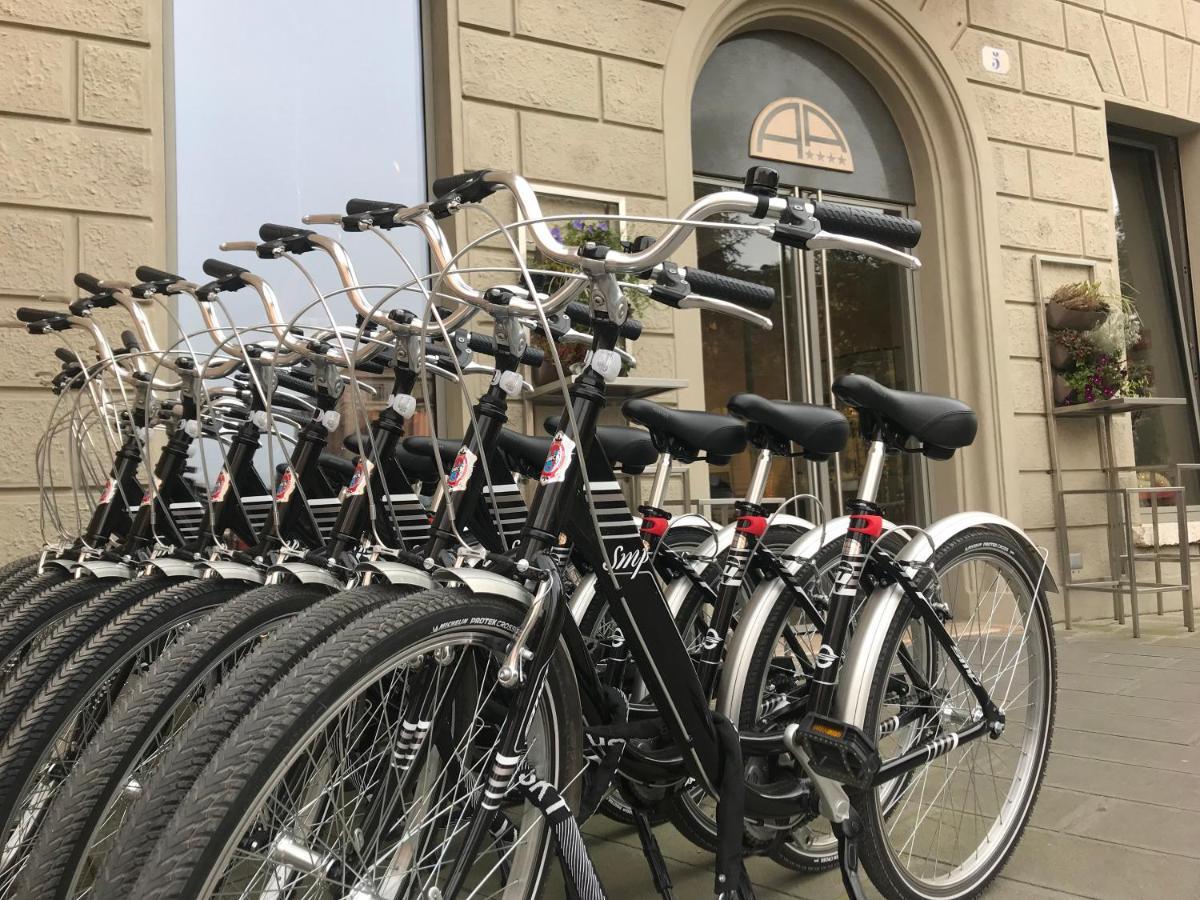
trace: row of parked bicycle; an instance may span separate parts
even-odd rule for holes
[[[312,250],[332,260],[339,283],[290,320],[262,275],[221,260],[204,261],[207,284],[142,266],[134,284],[79,274],[82,296],[65,308],[18,310],[30,333],[60,338],[55,409],[39,449],[46,548],[0,570],[0,898],[331,898],[604,897],[579,827],[597,813],[634,826],[647,855],[646,892],[673,893],[653,827],[667,821],[714,857],[714,895],[752,897],[745,858],[764,855],[799,876],[840,866],[848,896],[863,897],[859,861],[881,893],[892,898],[971,898],[988,886],[1015,848],[1039,790],[1054,721],[1055,659],[1044,558],[1017,526],[988,512],[961,512],[922,526],[887,521],[875,499],[887,459],[908,451],[945,461],[975,438],[976,414],[956,399],[892,390],[862,375],[843,373],[832,392],[855,416],[869,452],[847,515],[816,523],[763,504],[771,466],[781,456],[826,461],[846,448],[851,426],[839,410],[739,393],[723,415],[631,400],[621,408],[632,427],[599,426],[607,387],[629,361],[642,326],[630,316],[630,290],[679,310],[704,309],[769,329],[774,290],[670,261],[697,227],[751,230],[799,250],[855,252],[915,269],[919,222],[780,194],[773,170],[751,168],[743,188],[703,196],[650,238],[610,246],[564,246],[523,177],[485,170],[435,181],[432,201],[411,206],[352,199],[343,214],[305,219],[387,239],[405,276],[400,285],[362,285],[343,243],[309,228],[263,225],[259,242],[224,245],[297,264]],[[725,462],[753,453],[750,483],[727,527],[665,510],[672,465]],[[512,193],[520,220],[484,236],[511,242],[515,265],[488,275],[466,268],[441,227],[500,189]],[[469,391],[471,373],[489,376],[461,440],[405,435],[432,376]],[[550,357],[562,381],[563,408],[539,438],[507,428],[510,402],[528,390],[520,369]],[[147,311],[188,306],[198,309],[206,327],[161,348]],[[404,259],[388,232],[416,228],[428,243],[432,274]],[[652,485],[635,515],[616,477],[649,471]],[[266,324],[230,314],[229,294],[247,289],[260,300]],[[567,380],[555,346],[588,343],[584,370]],[[390,394],[368,418],[363,374],[390,379]],[[94,312],[115,308],[131,328],[114,347]],[[522,228],[551,268],[531,268],[516,253]],[[331,303],[345,297],[356,322],[338,324]],[[464,327],[479,312],[492,319],[489,334]]]

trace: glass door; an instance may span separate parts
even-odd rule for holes
[[[719,315],[702,313],[702,346],[707,404],[710,411],[724,412],[727,398],[744,390],[773,398],[836,406],[830,388],[834,378],[849,371],[867,375],[890,387],[911,391],[917,385],[916,351],[912,324],[912,284],[907,272],[858,254],[841,251],[803,253],[783,248],[760,234],[702,229],[698,232],[698,263],[702,268],[775,287],[781,300],[772,314],[777,326],[768,333]],[[774,499],[813,493],[828,517],[842,514],[845,502],[854,496],[865,459],[865,448],[852,413],[852,437],[846,451],[826,464],[793,459],[791,466],[776,464],[768,493]],[[888,464],[879,502],[893,521],[922,522],[925,508],[922,456],[912,455]],[[710,466],[710,492],[714,498],[739,497],[749,477],[750,459],[745,455],[724,467]],[[825,198],[903,213],[904,206],[871,204],[842,197]],[[728,186],[726,182],[696,182],[697,197]]]
[[[863,374],[888,387],[908,391],[918,389],[917,366],[911,278],[907,270],[859,253],[837,250],[807,254],[808,317],[814,324],[810,358],[813,369],[813,402],[836,405],[830,388],[837,376],[849,373]],[[906,454],[886,465],[878,499],[886,517],[895,522],[924,521],[924,468],[920,454]],[[866,443],[859,434],[857,414],[846,409],[851,421],[851,441],[827,474],[833,513],[842,514],[845,503],[857,496],[858,481],[866,460]],[[869,207],[885,212],[905,215],[907,208],[867,203],[843,197],[825,196],[813,198]]]
[[[1155,484],[1175,484],[1174,464],[1200,462],[1196,404],[1197,386],[1195,327],[1192,312],[1182,219],[1182,199],[1173,140],[1150,135],[1136,136],[1115,132],[1110,138],[1110,156],[1121,291],[1133,299],[1141,325],[1140,339],[1128,350],[1128,362],[1145,369],[1154,396],[1183,398],[1187,404],[1142,411],[1133,416],[1134,455],[1141,484],[1152,489]],[[1196,485],[1196,471],[1183,472],[1184,485],[1191,489]],[[1150,504],[1150,490],[1141,495],[1142,505]]]

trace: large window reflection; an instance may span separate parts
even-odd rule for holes
[[[1170,204],[1180,199],[1169,195],[1179,187],[1174,179],[1164,180],[1160,147],[1116,137],[1110,144],[1119,269],[1123,292],[1133,298],[1143,327],[1140,340],[1129,351],[1130,362],[1148,367],[1153,396],[1186,398],[1189,404],[1139,412],[1133,417],[1135,464],[1145,468],[1140,477],[1143,484],[1167,483],[1175,479],[1170,467],[1180,462],[1200,462],[1194,403],[1193,351],[1192,327],[1179,291],[1187,286],[1179,276],[1180,253],[1184,252],[1181,231],[1173,240]]]
[[[703,229],[697,233],[700,267],[775,288],[781,300],[771,312],[776,328],[765,332],[724,316],[703,313],[702,324],[706,399],[709,411],[724,412],[728,397],[745,390],[771,398],[832,405],[831,380],[850,371],[866,375],[888,386],[906,390],[915,389],[915,353],[910,326],[910,290],[907,275],[896,267],[856,253],[840,251],[803,254],[782,247],[754,232]],[[776,462],[767,494],[782,498],[809,492],[822,496],[827,515],[837,515],[856,493],[866,451],[852,414],[852,439],[835,465],[812,466],[802,461]],[[889,461],[879,499],[887,515],[896,521],[917,522],[922,516],[919,458]],[[752,460],[747,454],[725,467],[709,467],[713,498],[741,497],[748,481]],[[721,189],[722,185],[701,182],[696,185],[697,197]],[[727,221],[749,221],[731,216]]]

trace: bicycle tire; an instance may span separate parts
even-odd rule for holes
[[[28,700],[0,746],[0,768],[6,775],[0,787],[0,810],[4,810],[0,838],[6,845],[7,863],[0,877],[0,891],[16,880],[62,777],[73,767],[73,752],[81,752],[95,732],[94,723],[81,734],[70,734],[67,730],[83,726],[83,711],[103,718],[128,679],[128,666],[142,650],[161,651],[150,642],[170,635],[172,630],[248,589],[246,582],[194,578],[172,584],[163,575],[136,580],[98,598],[96,603],[72,616],[33,653],[16,677],[55,666],[52,673]],[[61,751],[65,757],[48,766],[47,755]],[[19,824],[22,830],[18,844],[14,833]]]
[[[1007,561],[1025,578],[1030,591],[1030,621],[1038,623],[1040,642],[1023,637],[1019,646],[1042,647],[1046,683],[1040,702],[1045,702],[1045,724],[1030,730],[1035,750],[1020,757],[1030,759],[1033,771],[1013,777],[1022,792],[1017,799],[1003,798],[1004,810],[1012,802],[1015,815],[1008,830],[992,839],[991,828],[985,836],[985,845],[992,847],[978,867],[982,870],[958,884],[948,884],[942,889],[916,884],[917,879],[901,871],[888,843],[906,809],[896,800],[889,800],[889,807],[881,810],[874,791],[846,790],[863,826],[859,844],[861,863],[875,886],[887,897],[896,900],[967,900],[980,896],[1009,861],[1025,830],[1043,782],[1054,727],[1057,664],[1052,617],[1045,590],[1041,588],[1041,559],[1034,559],[1027,546],[1006,530],[986,527],[968,528],[940,545],[929,560],[943,581],[958,563],[972,558]],[[881,721],[883,706],[894,679],[890,660],[904,639],[913,612],[909,601],[904,599],[893,617],[873,674],[864,723],[869,733]],[[910,796],[916,796],[917,773],[961,751],[964,757],[982,747],[989,749],[989,769],[995,778],[990,751],[991,738],[985,736],[928,760],[923,767],[913,770]],[[1010,665],[1016,671],[1016,658],[1009,664],[1006,651],[988,653],[994,616],[989,618],[988,637],[982,640],[982,656],[994,658],[999,652],[1005,675]],[[987,666],[971,661],[976,676],[987,683]],[[937,701],[935,716],[943,717],[942,709],[952,704],[953,696]],[[1010,706],[1004,734],[1008,735],[1014,724]],[[956,641],[965,657],[973,653],[967,643]],[[933,849],[935,865],[940,859],[937,853],[941,824]],[[920,802],[924,802],[925,782],[921,782]],[[928,820],[929,813],[918,818],[917,826]],[[1008,705],[997,695],[996,702],[1003,708]],[[932,804],[940,800],[931,788]],[[1012,679],[1010,675],[1006,694],[1011,691]]]
[[[340,629],[386,602],[415,591],[411,588],[383,584],[357,588],[324,598],[277,631],[232,671],[197,716],[191,721],[129,809],[99,873],[93,892],[95,899],[126,900],[155,843],[195,781],[224,742],[260,699],[299,662]]]
[[[119,609],[145,596],[144,590],[154,589],[149,580],[97,579],[88,578],[68,581],[30,599],[26,606],[0,624],[0,671],[4,672],[0,695],[0,744],[4,739],[25,705],[71,651],[108,617],[110,609]],[[46,645],[60,642],[69,650],[56,656],[51,649],[41,652]],[[36,665],[31,659],[40,656]],[[157,582],[159,590],[165,584]]]
[[[191,900],[204,896],[224,858],[226,841],[238,841],[255,800],[282,779],[301,748],[338,710],[342,698],[357,698],[375,672],[390,672],[410,654],[470,637],[485,643],[512,639],[524,616],[524,607],[503,598],[463,594],[450,589],[434,589],[387,604],[357,620],[330,638],[279,682],[237,727],[192,787],[153,850],[130,895],[141,900]],[[554,705],[542,698],[538,711],[552,710],[551,727],[543,729],[540,746],[554,758],[550,777],[559,778],[569,772],[572,780],[564,795],[573,806],[579,790],[578,772],[582,770],[582,724],[578,690],[562,645],[556,649],[545,684]],[[549,829],[543,829],[536,848],[524,843],[521,851],[532,854],[533,868],[526,896],[535,896],[546,869],[549,846]]]
[[[30,854],[17,888],[36,885],[40,896],[47,898],[76,897],[80,882],[93,879],[98,860],[91,859],[97,829],[113,830],[117,823],[106,819],[110,810],[116,812],[127,784],[135,774],[140,785],[149,773],[136,769],[152,746],[155,756],[168,752],[164,729],[181,714],[179,705],[203,703],[203,698],[191,693],[202,684],[211,691],[218,669],[294,616],[329,594],[331,589],[322,585],[268,585],[242,593],[206,615],[184,638],[174,643],[123,691],[95,738],[89,743],[54,798]]]

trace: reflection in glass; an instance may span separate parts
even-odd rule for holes
[[[767,331],[718,314],[703,312],[701,321],[706,403],[709,412],[725,414],[727,400],[738,392],[752,392],[771,399],[787,399],[790,395],[786,362],[785,331],[781,302],[770,313],[776,327]],[[773,287],[783,302],[794,302],[782,276],[782,249],[767,237],[748,231],[708,229],[698,229],[698,266],[706,270]],[[743,496],[754,462],[750,454],[741,454],[724,466],[710,465],[710,495],[714,498],[737,498]],[[791,467],[780,461],[774,465],[767,489],[767,497],[789,497],[805,488],[794,487]],[[697,184],[697,197],[721,188],[708,184]],[[753,223],[747,217],[727,216],[724,221]]]
[[[767,333],[721,315],[702,313],[702,339],[706,400],[710,412],[724,412],[728,397],[745,390],[771,398],[832,405],[829,378],[851,371],[866,375],[892,388],[914,389],[915,355],[908,321],[910,300],[908,276],[895,267],[855,253],[840,251],[806,254],[782,248],[760,233],[703,229],[698,232],[698,263],[701,268],[776,288],[781,300],[771,312],[776,327]],[[918,521],[923,508],[918,488],[921,469],[915,457],[889,463],[879,499],[887,515],[897,521]],[[837,466],[821,466],[829,472],[827,515],[839,515],[842,503],[854,496],[865,459],[865,447],[852,420],[852,440]],[[709,466],[713,498],[741,497],[748,481],[752,460],[747,454],[723,467]],[[767,495],[781,498],[819,489],[808,482],[809,466],[775,464]],[[696,185],[697,197],[721,189],[719,185],[701,182]],[[731,216],[727,221],[749,221]]]
[[[1142,336],[1129,352],[1129,361],[1149,368],[1152,395],[1160,397],[1183,397],[1189,400],[1188,406],[1165,407],[1136,413],[1133,420],[1135,464],[1149,468],[1200,461],[1187,356],[1188,352],[1173,273],[1172,249],[1165,219],[1164,199],[1157,156],[1153,149],[1114,141],[1110,146],[1119,269],[1123,292],[1133,297],[1142,325]],[[1174,473],[1163,474],[1156,474],[1147,470],[1140,479],[1148,485],[1159,479],[1168,484]]]
[[[817,317],[820,335],[821,371],[837,376],[849,373],[863,374],[886,386],[901,390],[913,390],[914,359],[907,321],[907,280],[900,269],[871,257],[845,250],[812,254],[815,277]],[[918,522],[917,483],[917,461],[908,455],[902,461],[892,460],[885,468],[878,501],[888,518],[896,522]],[[851,441],[840,459],[840,483],[842,504],[856,497],[860,474],[865,466],[866,444],[859,435],[857,417],[851,410]]]

